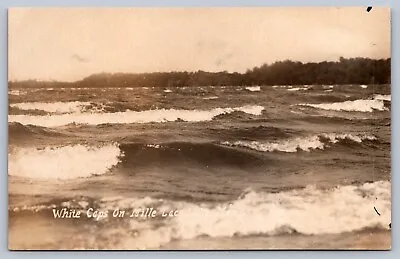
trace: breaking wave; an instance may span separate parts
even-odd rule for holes
[[[307,106],[311,107],[325,110],[340,111],[344,111],[367,112],[372,112],[375,110],[382,111],[386,111],[387,109],[385,106],[384,101],[381,99],[374,99],[370,100],[359,100],[339,102],[332,103],[312,104],[298,104],[302,106]]]
[[[204,97],[201,99],[208,100],[212,100],[220,98],[217,96],[211,96],[209,97]]]
[[[167,122],[180,121],[192,122],[209,121],[218,115],[227,114],[235,112],[242,112],[254,115],[261,115],[265,107],[259,106],[253,106],[250,105],[246,106],[231,108],[215,108],[211,110],[187,110],[165,109],[138,111],[130,111],[110,113],[73,113],[57,115],[34,116],[28,115],[9,115],[8,118],[9,122],[17,122],[25,125],[29,124],[47,127],[54,127],[66,125],[73,123],[82,124],[96,125],[108,123],[113,124],[145,123],[158,122]]]
[[[64,179],[83,178],[107,173],[110,169],[118,163],[120,158],[123,154],[116,144],[99,147],[93,147],[82,145],[55,147],[48,147],[41,149],[26,147],[11,147],[9,151],[9,164],[8,175],[29,178],[50,179]]]
[[[83,102],[76,101],[72,102],[54,102],[48,103],[40,102],[36,102],[18,103],[10,104],[11,107],[17,108],[23,110],[40,110],[52,113],[64,114],[65,113],[78,113],[82,112],[85,106],[90,105],[90,102]]]
[[[328,145],[337,143],[342,140],[350,140],[359,143],[363,142],[365,140],[376,140],[375,136],[368,135],[338,134],[332,133],[328,134],[324,134],[304,137],[300,137],[274,142],[245,141],[238,141],[232,142],[226,141],[221,143],[224,145],[244,147],[263,152],[271,152],[275,151],[286,152],[296,152],[299,150],[306,151],[308,152],[312,150],[318,149],[322,150]]]
[[[287,91],[301,91],[299,90],[305,91],[310,89],[307,87],[296,87],[294,88],[288,88]]]
[[[374,99],[377,100],[387,101],[391,101],[391,95],[384,95],[378,94],[374,96]]]
[[[232,237],[236,236],[298,234],[308,235],[331,234],[336,234],[362,230],[368,228],[389,229],[388,225],[391,221],[391,183],[387,181],[379,181],[360,185],[339,186],[331,189],[321,189],[314,186],[307,186],[306,188],[274,193],[257,192],[250,189],[246,190],[239,198],[230,202],[215,204],[198,204],[151,198],[106,197],[92,204],[85,200],[64,201],[61,206],[85,210],[89,205],[94,206],[102,211],[109,210],[111,215],[114,209],[125,209],[130,211],[134,209],[155,208],[158,212],[157,217],[164,211],[177,210],[179,215],[164,220],[167,224],[155,219],[149,220],[136,220],[128,217],[128,225],[112,226],[114,230],[120,234],[118,238],[110,236],[107,242],[115,244],[121,249],[138,249],[159,248],[173,240],[187,240],[202,236],[217,237]],[[60,203],[27,207],[17,207],[8,209],[16,212],[23,210],[37,211],[59,207]],[[380,211],[380,217],[374,210],[374,206]],[[106,220],[115,221],[110,215]]]
[[[26,95],[27,93],[27,91],[19,90],[9,90],[8,93],[10,95],[20,96],[21,95]]]
[[[250,87],[245,87],[245,89],[252,92],[259,91],[261,90],[260,86],[248,86]]]

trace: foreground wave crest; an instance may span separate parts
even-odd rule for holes
[[[307,235],[336,234],[362,230],[367,228],[388,229],[388,225],[391,221],[391,183],[387,181],[378,181],[361,185],[338,186],[330,189],[321,189],[311,185],[305,188],[275,193],[258,192],[248,189],[238,198],[230,202],[215,204],[197,204],[188,202],[157,199],[149,197],[142,198],[106,197],[96,202],[96,208],[103,211],[105,210],[124,209],[128,210],[152,207],[160,211],[178,210],[179,214],[175,217],[158,221],[157,219],[143,220],[128,219],[119,225],[111,224],[117,221],[111,217],[104,219],[110,221],[105,226],[113,227],[113,232],[118,234],[118,238],[107,236],[105,241],[116,246],[117,249],[141,249],[158,248],[174,240],[189,240],[200,236],[223,237],[262,235],[302,234]],[[83,200],[62,202],[62,206],[85,210],[89,207],[94,206]],[[38,211],[52,209],[61,205],[52,204],[45,206],[37,206],[9,209],[15,212],[26,210]],[[380,216],[375,212],[374,207],[379,208]]]
[[[47,147],[43,149],[29,148],[21,148],[23,147],[13,148],[9,154],[9,169],[8,174],[12,176],[45,179],[69,179],[87,177],[94,175],[100,175],[106,173],[115,165],[119,162],[119,157],[123,155],[117,145],[114,144],[101,147],[89,147],[82,145],[68,146],[51,148]]]

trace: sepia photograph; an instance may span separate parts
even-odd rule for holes
[[[269,7],[149,8],[43,8],[17,7],[8,9],[8,250],[391,250],[391,22],[390,7],[355,7]]]

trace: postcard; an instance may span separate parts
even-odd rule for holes
[[[24,8],[9,8],[8,21],[8,135],[8,246],[10,250],[319,250],[391,250],[391,50],[390,9],[381,7],[325,7],[95,8]]]

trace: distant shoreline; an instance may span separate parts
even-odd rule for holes
[[[187,88],[194,87],[265,87],[263,86],[270,87],[292,87],[294,88],[304,86],[327,86],[331,85],[336,86],[360,86],[364,84],[316,84],[304,85],[300,84],[286,85],[264,85],[230,85],[224,86],[226,85],[220,86],[209,85],[187,86],[167,86],[169,87],[161,86],[152,86],[154,87],[140,86],[135,87],[129,86],[116,86],[92,87],[88,86],[82,87],[84,86],[64,86],[60,87],[52,86],[41,86],[36,87],[18,86],[9,87],[9,89],[40,89],[57,90],[64,89],[62,90],[75,89],[83,89],[81,90],[90,89],[112,88],[119,89],[135,89],[146,88],[144,89],[153,88],[172,88],[170,89],[176,88],[189,87]],[[383,86],[385,85],[390,86],[390,83],[384,83],[382,84],[365,84],[367,86]]]
[[[327,61],[316,63],[305,63],[287,60],[283,61],[278,61],[272,64],[266,64],[250,69],[243,73],[222,71],[223,72],[208,72],[200,70],[193,72],[182,71],[168,72],[136,73],[106,73],[94,74],[80,80],[73,82],[49,81],[28,80],[18,81],[8,81],[9,88],[100,88],[108,87],[114,88],[120,88],[129,87],[133,88],[142,87],[179,87],[202,86],[236,86],[287,85],[361,85],[390,84],[391,66],[391,59],[348,58],[348,59],[340,57],[339,61]]]

